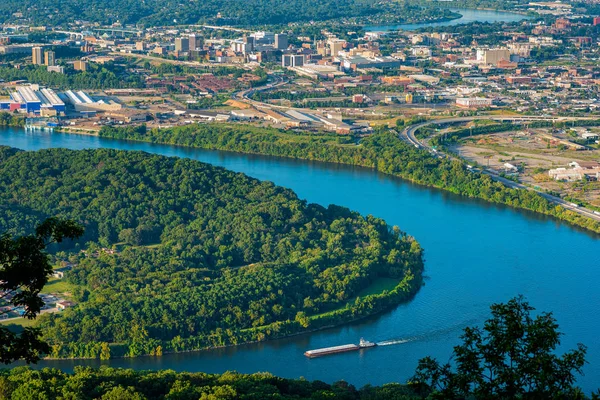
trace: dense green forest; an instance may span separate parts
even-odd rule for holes
[[[73,373],[66,373],[56,369],[33,370],[27,367],[0,370],[0,399],[24,400],[37,399],[52,400],[76,399],[135,400],[151,399],[180,400],[287,399],[400,400],[423,399],[570,399],[584,400],[588,398],[576,384],[577,377],[582,374],[586,360],[587,348],[583,343],[561,355],[556,351],[562,334],[552,313],[543,312],[532,314],[535,310],[523,296],[518,296],[505,303],[491,304],[491,317],[481,326],[464,328],[460,344],[454,347],[451,363],[441,363],[429,356],[419,360],[415,373],[404,385],[392,383],[377,387],[367,385],[359,390],[344,381],[330,384],[319,381],[310,382],[303,379],[288,379],[276,377],[268,373],[257,373],[250,375],[228,372],[223,374],[179,373],[169,370],[155,371],[140,371],[102,367],[98,369],[76,366]],[[600,391],[591,393],[591,400],[600,399]]]
[[[64,74],[53,72],[49,72],[45,66],[29,65],[23,66],[19,69],[6,66],[0,68],[0,79],[7,81],[23,80],[42,85],[66,89],[91,89],[143,87],[143,82],[138,75],[126,73],[125,68],[111,64],[101,65],[90,62],[88,71],[82,72],[74,71],[71,66]]]
[[[109,24],[117,22],[124,24],[137,24],[147,26],[154,26],[205,22],[242,25],[281,24],[296,22],[332,20],[343,18],[355,18],[370,21],[374,18],[380,18],[384,21],[410,21],[455,16],[450,10],[440,8],[433,4],[423,4],[415,1],[405,2],[383,2],[375,0],[325,0],[317,2],[306,0],[250,0],[246,1],[232,0],[193,0],[186,2],[171,2],[163,0],[148,0],[143,2],[130,0],[64,0],[59,3],[48,0],[5,0],[0,3],[0,23],[19,19],[12,14],[19,12],[33,24],[62,25],[79,20]]]
[[[487,175],[468,170],[465,163],[456,160],[440,159],[423,150],[417,149],[399,139],[395,133],[386,130],[362,139],[357,143],[333,134],[315,134],[286,132],[271,128],[260,128],[244,125],[222,124],[197,124],[177,128],[146,131],[145,127],[131,128],[103,127],[100,132],[101,136],[114,138],[173,144],[195,147],[243,152],[347,164],[368,167],[424,185],[440,188],[461,195],[529,210],[555,217],[596,232],[600,232],[600,223],[553,204],[534,192],[508,188]]]
[[[69,260],[76,265],[65,278],[76,287],[72,296],[79,305],[58,314],[42,314],[39,324],[52,348],[52,357],[92,357],[131,356],[214,347],[268,339],[329,326],[377,313],[409,299],[421,287],[422,251],[417,241],[373,216],[364,217],[345,208],[331,205],[327,208],[298,199],[292,191],[236,173],[188,159],[169,158],[145,153],[108,150],[73,151],[61,149],[25,152],[3,147],[0,151],[0,230],[17,235],[30,232],[38,222],[49,216],[75,219],[85,227],[85,235],[74,245],[55,247],[54,251],[72,250]],[[383,281],[394,283],[383,293],[370,294],[369,287]],[[116,252],[102,250],[118,243]]]
[[[23,127],[25,124],[25,119],[22,115],[10,113],[11,112],[0,112],[0,126],[12,126]]]
[[[38,371],[23,367],[0,371],[0,399],[22,400],[41,399],[53,400],[57,399],[150,400],[174,399],[181,400],[234,400],[288,399],[375,400],[407,400],[423,398],[414,394],[409,386],[397,384],[389,384],[379,387],[367,386],[359,390],[345,382],[339,382],[331,385],[320,381],[309,381],[302,379],[285,379],[266,373],[259,373],[248,375],[229,372],[221,375],[200,373],[179,373],[169,370],[154,372],[107,368],[96,369],[76,367],[74,374],[68,374],[55,369],[45,369]]]

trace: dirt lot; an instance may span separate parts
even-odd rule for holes
[[[578,151],[564,148],[558,140],[552,143],[547,139],[547,132],[543,130],[534,130],[532,131],[507,132],[464,139],[457,145],[451,147],[452,151],[471,162],[487,166],[498,171],[503,171],[505,162],[523,168],[518,177],[522,182],[560,193],[564,196],[568,196],[579,199],[587,203],[600,207],[600,182],[594,181],[568,182],[558,182],[551,180],[547,173],[549,169],[560,167],[567,167],[571,161],[600,161],[600,150],[596,149],[592,150]]]

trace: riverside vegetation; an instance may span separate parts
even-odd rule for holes
[[[368,385],[358,390],[344,381],[330,385],[319,381],[309,382],[303,379],[283,379],[264,373],[245,375],[230,372],[220,375],[211,375],[203,373],[177,373],[173,371],[139,371],[105,368],[96,369],[79,367],[71,374],[48,368],[38,371],[23,367],[0,371],[0,398],[23,399],[108,399],[123,400],[170,399],[190,400],[277,399],[409,400],[414,399],[588,399],[575,384],[577,375],[582,374],[587,348],[581,344],[559,356],[556,351],[562,337],[552,313],[539,313],[534,318],[531,314],[534,310],[521,295],[504,304],[491,305],[491,317],[480,327],[465,328],[461,337],[462,341],[453,351],[453,364],[441,364],[430,356],[421,359],[412,378],[404,385],[394,383],[376,387]],[[597,391],[591,395],[594,400],[599,398]]]
[[[300,200],[292,191],[236,173],[195,161],[147,154],[112,150],[75,151],[60,149],[26,152],[4,147],[0,148],[0,230],[19,236],[32,231],[39,222],[51,216],[76,220],[86,229],[79,240],[49,248],[62,259],[68,258],[75,266],[64,278],[75,287],[72,294],[77,305],[61,313],[40,315],[38,324],[51,348],[50,357],[92,357],[105,359],[116,356],[133,356],[199,349],[274,338],[333,325],[371,315],[410,299],[422,284],[423,253],[416,240],[374,216],[362,216],[343,207],[333,206],[326,208]],[[394,283],[378,294],[367,294],[371,286],[381,287],[381,281]],[[115,246],[116,252],[102,250]]]
[[[0,126],[4,126],[23,127],[25,126],[25,120],[26,119],[21,116],[6,112],[0,112]]]
[[[227,124],[195,124],[171,129],[147,130],[145,126],[135,127],[103,127],[99,134],[103,137],[143,141],[155,143],[174,144],[192,147],[296,158],[361,166],[371,168],[421,184],[446,190],[459,195],[475,198],[549,215],[595,232],[600,232],[600,222],[582,216],[552,203],[533,191],[508,188],[485,174],[469,171],[465,163],[456,160],[440,159],[421,149],[417,149],[401,140],[393,131],[382,130],[357,142],[351,137],[345,137],[332,134],[309,134],[285,132],[277,129]]]

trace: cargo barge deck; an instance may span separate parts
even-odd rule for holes
[[[367,341],[361,338],[359,344],[349,344],[337,346],[323,348],[305,351],[304,355],[307,357],[312,358],[324,356],[334,354],[353,351],[377,346],[377,344],[372,342]]]

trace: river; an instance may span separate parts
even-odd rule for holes
[[[578,341],[589,346],[587,373],[579,382],[588,391],[597,388],[600,375],[600,343],[597,339],[600,323],[597,314],[600,304],[600,292],[596,289],[600,278],[600,237],[538,215],[455,196],[444,192],[415,185],[366,169],[313,162],[105,139],[92,136],[31,132],[15,129],[0,130],[0,144],[28,150],[58,147],[74,149],[107,148],[144,151],[168,156],[187,157],[220,166],[293,189],[302,198],[324,205],[333,203],[382,218],[415,236],[426,250],[426,284],[413,301],[381,315],[342,327],[281,340],[217,350],[131,359],[118,359],[107,361],[48,361],[40,364],[70,370],[75,365],[108,365],[141,369],[167,368],[182,371],[220,372],[234,370],[246,373],[265,371],[287,377],[303,377],[331,382],[343,379],[358,386],[406,380],[413,373],[419,358],[430,354],[446,362],[464,326],[481,323],[489,314],[489,305],[523,293],[538,310],[554,311],[564,333],[563,349],[574,347]],[[379,342],[393,340],[397,344],[316,359],[308,359],[302,355],[308,349],[357,342],[360,337]]]
[[[512,12],[474,9],[465,9],[460,8],[451,10],[462,15],[460,18],[445,21],[408,24],[399,24],[377,25],[366,26],[364,30],[374,32],[383,32],[399,30],[406,30],[411,31],[426,27],[439,27],[466,24],[474,22],[486,23],[503,22],[516,22],[530,18],[522,14]]]

